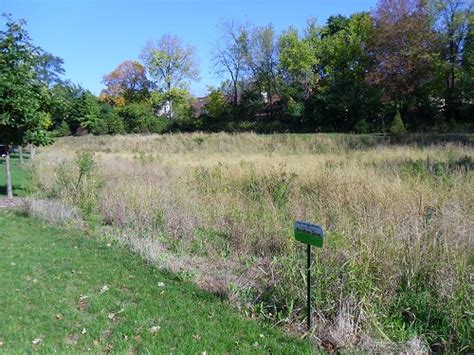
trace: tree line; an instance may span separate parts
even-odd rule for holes
[[[161,114],[169,118],[156,128],[163,130],[245,131],[250,130],[265,132],[285,131],[304,132],[390,132],[419,131],[469,131],[473,129],[474,97],[474,23],[471,3],[459,0],[380,0],[372,12],[357,13],[350,16],[331,16],[322,27],[311,19],[301,31],[292,27],[278,34],[272,25],[256,26],[231,20],[220,24],[221,37],[216,41],[213,53],[214,70],[223,79],[219,87],[210,87],[207,97],[193,100],[186,87],[198,75],[194,47],[185,45],[178,37],[165,35],[158,41],[150,42],[140,54],[141,62],[125,61],[115,70],[104,77],[105,90],[101,94],[102,101],[107,102],[128,122],[139,122],[132,114],[144,111],[154,113],[166,103],[172,107]],[[138,131],[148,128],[128,125],[126,129]]]
[[[199,77],[195,48],[175,36],[165,35],[158,40],[148,42],[139,55],[139,61],[126,60],[103,78],[104,89],[98,97],[80,86],[63,79],[62,60],[35,46],[27,33],[24,22],[7,18],[6,29],[0,33],[0,63],[2,74],[0,81],[0,141],[9,144],[46,144],[55,136],[88,134],[159,133],[170,131],[196,131],[319,132],[386,132],[401,133],[405,131],[472,131],[474,107],[474,21],[472,2],[461,0],[379,0],[375,10],[344,16],[331,16],[322,26],[310,19],[302,30],[292,27],[278,33],[272,24],[257,26],[232,20],[220,23],[220,35],[213,49],[213,69],[223,79],[218,87],[210,87],[205,98],[192,98],[188,85]]]

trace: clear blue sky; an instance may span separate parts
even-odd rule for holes
[[[354,12],[371,10],[375,5],[377,0],[275,0],[271,1],[261,0],[0,0],[0,12],[11,13],[15,19],[22,18],[28,21],[28,29],[35,43],[47,51],[64,59],[67,78],[98,94],[103,87],[101,83],[103,75],[112,71],[118,64],[127,59],[138,59],[139,53],[148,40],[157,39],[166,33],[180,36],[183,40],[196,46],[200,64],[200,81],[192,84],[191,91],[196,95],[204,95],[207,85],[217,85],[221,80],[212,73],[211,56],[213,44],[219,36],[218,27],[220,21],[231,18],[259,25],[273,23],[278,32],[291,26],[302,29],[309,18],[316,18],[319,24],[323,24],[329,16],[338,14],[349,15]]]

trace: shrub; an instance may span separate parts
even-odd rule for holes
[[[407,131],[406,129],[400,113],[401,112],[397,112],[392,122],[390,129],[390,133],[394,134],[395,135],[400,135],[406,133]]]
[[[357,122],[354,127],[355,132],[358,133],[365,134],[363,133],[368,133],[370,130],[370,126],[367,121],[368,120],[362,119],[358,121]]]
[[[72,135],[71,129],[66,121],[61,121],[61,122],[57,128],[55,128],[54,132],[54,136],[59,137],[68,136]]]
[[[108,104],[102,104],[102,108],[101,108],[99,120],[96,128],[91,132],[94,134],[121,134],[125,133],[125,128],[123,120],[113,108]]]
[[[165,131],[168,125],[168,122],[166,118],[156,116],[151,105],[147,103],[131,103],[119,109],[118,112],[119,116],[123,119],[127,132],[136,133],[161,133]]]

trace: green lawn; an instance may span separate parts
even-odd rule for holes
[[[28,187],[29,179],[27,170],[21,166],[18,156],[15,154],[11,154],[11,168],[13,191],[14,196],[26,196],[28,193]],[[5,158],[0,158],[0,199],[2,196],[6,196],[6,179],[5,162]],[[24,161],[29,161],[26,157]]]
[[[167,274],[161,273],[137,256],[116,245],[87,236],[79,231],[50,226],[12,211],[0,210],[0,308],[1,312],[0,331],[0,351],[23,353],[38,350],[45,353],[94,351],[173,353],[288,353],[310,353],[312,349],[308,342],[290,338],[272,326],[245,318],[216,296],[204,292]]]

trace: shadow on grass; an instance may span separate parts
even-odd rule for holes
[[[474,134],[462,133],[434,134],[426,133],[411,133],[400,135],[380,134],[362,134],[358,135],[354,134],[350,135],[338,134],[334,134],[333,138],[343,141],[347,148],[357,150],[371,148],[381,145],[394,146],[407,146],[427,147],[439,144],[458,144],[468,146],[474,146]]]
[[[16,197],[23,196],[27,194],[28,190],[22,186],[13,184],[12,187],[13,191],[13,195]],[[5,185],[0,185],[0,197],[3,196],[7,196],[7,189]]]
[[[474,145],[474,134],[470,133],[447,133],[443,134],[427,133],[422,133],[416,134],[412,133],[398,136],[396,135],[389,136],[391,144],[399,145],[410,144],[421,146],[430,146],[430,145],[450,143],[466,145],[470,146]]]
[[[206,301],[210,301],[214,302],[218,300],[221,301],[228,301],[228,294],[224,291],[220,291],[210,290],[205,288],[196,288],[193,292],[193,296]],[[189,278],[184,276],[179,273],[174,273],[169,270],[163,268],[159,268],[159,272],[171,281],[179,283],[185,284],[190,287],[195,287],[195,285]],[[126,251],[131,255],[135,257],[141,257],[140,254],[133,251]],[[152,263],[147,263],[153,268],[158,267]]]

